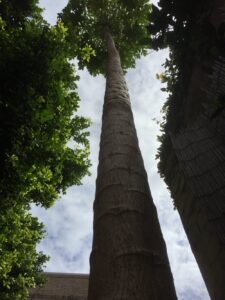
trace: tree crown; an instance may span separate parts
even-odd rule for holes
[[[3,0],[1,1],[0,2],[0,12],[1,18],[5,21],[8,26],[20,26],[25,23],[28,19],[28,18],[39,17],[40,17],[40,13],[42,10],[37,6],[38,2],[38,0],[22,0],[24,1],[13,0],[7,1]]]
[[[104,44],[103,38],[105,27],[109,28],[113,37],[121,58],[122,67],[125,71],[128,67],[133,67],[135,63],[135,59],[146,53],[149,45],[149,39],[147,33],[148,16],[151,7],[147,0],[70,0],[68,4],[59,16],[69,29],[69,37],[72,44],[78,44],[80,49],[77,55],[79,61],[79,65],[82,69],[85,65],[92,74],[105,73],[105,64],[107,53]],[[86,50],[86,56],[83,54]]]
[[[88,155],[89,151],[88,134],[86,130],[90,121],[75,114],[79,105],[79,99],[76,89],[76,82],[78,78],[74,72],[74,66],[69,62],[70,56],[70,48],[66,39],[66,30],[59,21],[56,26],[50,26],[43,19],[40,13],[41,9],[36,6],[37,0],[13,1],[0,0],[0,61],[1,73],[0,106],[0,167],[1,171],[0,180],[0,300],[12,300],[27,299],[29,288],[37,286],[43,283],[42,267],[48,258],[36,249],[36,245],[44,236],[43,225],[29,213],[30,204],[34,203],[49,208],[59,196],[63,192],[71,185],[80,183],[83,176],[88,173],[89,162]],[[73,139],[75,147],[69,147],[67,143]]]
[[[0,152],[0,164],[2,172],[0,179],[0,186],[2,205],[10,206],[15,202],[26,203],[34,202],[45,207],[51,206],[61,192],[65,192],[66,188],[74,184],[80,184],[81,178],[88,173],[89,162],[88,157],[89,148],[86,129],[89,125],[89,120],[73,115],[79,105],[79,99],[76,89],[76,82],[78,78],[74,73],[74,67],[68,62],[69,56],[69,48],[65,36],[65,30],[60,22],[52,28],[40,18],[29,18],[18,26],[8,25],[7,21],[1,16],[2,26],[0,33],[0,54],[1,68],[4,75],[2,79],[2,88],[0,94],[0,120],[1,130],[0,134],[2,145]],[[72,138],[76,145],[72,150],[67,144]]]

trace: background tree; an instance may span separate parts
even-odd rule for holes
[[[165,72],[161,77],[167,84],[165,89],[168,93],[168,99],[163,108],[164,114],[164,120],[161,127],[162,134],[159,138],[161,143],[158,153],[160,173],[170,188],[174,203],[179,213],[192,249],[208,289],[211,299],[223,299],[225,295],[225,210],[224,201],[225,179],[224,123],[225,103],[225,49],[224,45],[225,19],[225,2],[221,0],[180,1],[160,0],[159,7],[154,7],[150,16],[149,32],[153,36],[152,45],[155,49],[169,47],[170,55],[165,64]]]
[[[81,50],[86,45],[95,51],[88,61],[82,60],[82,52],[78,55],[80,67],[87,66],[88,70],[93,74],[101,73],[106,75],[106,88],[103,112],[103,119],[95,200],[94,205],[94,235],[92,252],[90,260],[91,268],[90,272],[89,299],[161,299],[176,299],[176,296],[164,241],[161,232],[155,207],[152,200],[139,147],[131,109],[129,96],[123,73],[128,67],[133,67],[136,59],[147,52],[147,34],[146,29],[150,7],[147,1],[143,0],[137,1],[71,0],[60,16],[68,27],[70,33],[69,38],[72,43],[74,35],[78,35],[78,42]]]
[[[60,193],[64,193],[66,188],[74,184],[80,184],[83,176],[88,173],[89,162],[88,158],[89,148],[86,129],[89,125],[89,120],[73,115],[78,107],[79,100],[76,90],[76,82],[78,78],[74,73],[74,68],[69,62],[70,57],[68,44],[66,40],[66,29],[59,23],[51,28],[40,16],[41,11],[35,0],[17,1],[9,1],[1,0],[0,5],[0,55],[1,77],[0,104],[0,166],[1,170],[0,181],[0,208],[1,212],[0,225],[0,299],[26,299],[27,289],[42,282],[41,269],[47,257],[41,253],[36,252],[36,245],[44,236],[43,225],[35,218],[30,215],[29,210],[32,203],[48,208],[52,205]],[[74,142],[74,147],[68,147],[68,143],[72,138]]]

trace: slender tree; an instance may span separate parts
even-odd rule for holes
[[[176,299],[176,296],[164,241],[161,232],[155,207],[153,203],[142,158],[138,144],[127,86],[124,77],[124,70],[128,67],[134,66],[135,59],[146,52],[146,31],[147,17],[150,7],[147,1],[103,1],[70,1],[61,16],[71,31],[71,38],[75,31],[80,35],[80,42],[95,50],[96,56],[92,55],[89,61],[80,61],[81,66],[86,65],[91,72],[95,74],[100,72],[106,75],[106,86],[100,149],[98,173],[94,206],[94,233],[93,246],[90,261],[91,268],[88,300],[113,299]]]

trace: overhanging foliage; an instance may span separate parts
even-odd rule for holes
[[[133,67],[135,63],[135,59],[146,53],[150,40],[147,34],[148,17],[150,10],[150,6],[147,0],[130,1],[124,0],[70,0],[68,4],[59,17],[69,29],[69,39],[72,46],[71,51],[72,55],[77,57],[79,61],[79,65],[82,69],[85,65],[92,74],[105,73],[105,66],[107,53],[105,47],[103,38],[105,29],[109,28],[121,57],[122,66],[125,71],[128,67]],[[73,52],[73,42],[75,36],[77,37],[78,45],[81,50],[79,54]],[[85,58],[82,51],[86,47],[90,47],[91,54],[88,60],[83,58]]]
[[[1,212],[0,223],[0,300],[12,300],[26,299],[29,288],[38,285],[43,282],[42,268],[47,259],[45,255],[36,251],[36,245],[44,236],[43,224],[29,214],[30,204],[34,203],[47,208],[51,206],[58,197],[59,193],[65,192],[66,188],[74,184],[80,184],[83,176],[88,173],[88,168],[90,164],[88,157],[89,152],[88,133],[86,129],[89,125],[89,120],[73,115],[78,108],[79,98],[76,92],[76,82],[78,78],[74,73],[74,68],[69,62],[70,57],[69,46],[66,40],[66,30],[60,22],[55,26],[51,27],[42,18],[40,14],[41,10],[36,6],[37,2],[33,0],[21,1],[11,1],[1,0],[0,5],[0,55],[1,77],[0,104],[0,138],[1,142],[0,155],[0,208]],[[74,147],[70,148],[67,143],[74,139]]]

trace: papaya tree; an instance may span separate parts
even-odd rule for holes
[[[34,287],[43,282],[42,270],[43,264],[47,261],[47,257],[36,250],[36,245],[44,236],[43,225],[29,213],[31,204],[36,204],[47,208],[51,206],[61,193],[65,192],[66,188],[74,184],[80,184],[83,176],[88,173],[89,162],[88,157],[89,148],[86,129],[90,123],[87,119],[74,115],[78,107],[79,98],[76,92],[76,82],[78,78],[74,73],[74,69],[70,62],[69,45],[66,40],[66,31],[61,22],[52,27],[43,20],[36,0],[14,1],[1,0],[0,5],[0,56],[1,78],[0,101],[0,138],[1,142],[0,153],[0,209],[1,213],[0,220],[0,299],[5,300],[11,299],[15,300],[26,299],[29,287]],[[68,142],[74,139],[75,147],[68,147]]]
[[[165,243],[161,232],[156,210],[151,195],[136,133],[128,90],[124,77],[124,71],[135,65],[135,59],[148,52],[146,46],[149,42],[146,31],[150,6],[146,0],[99,0],[71,0],[60,16],[69,29],[69,37],[71,44],[71,54],[73,50],[73,37],[78,36],[79,49],[85,49],[91,55],[85,60],[81,50],[78,56],[80,67],[86,66],[93,75],[100,73],[106,76],[106,87],[102,120],[102,128],[98,172],[96,186],[96,194],[94,204],[94,234],[92,251],[90,259],[90,269],[89,300],[112,299],[177,299],[168,260]]]

